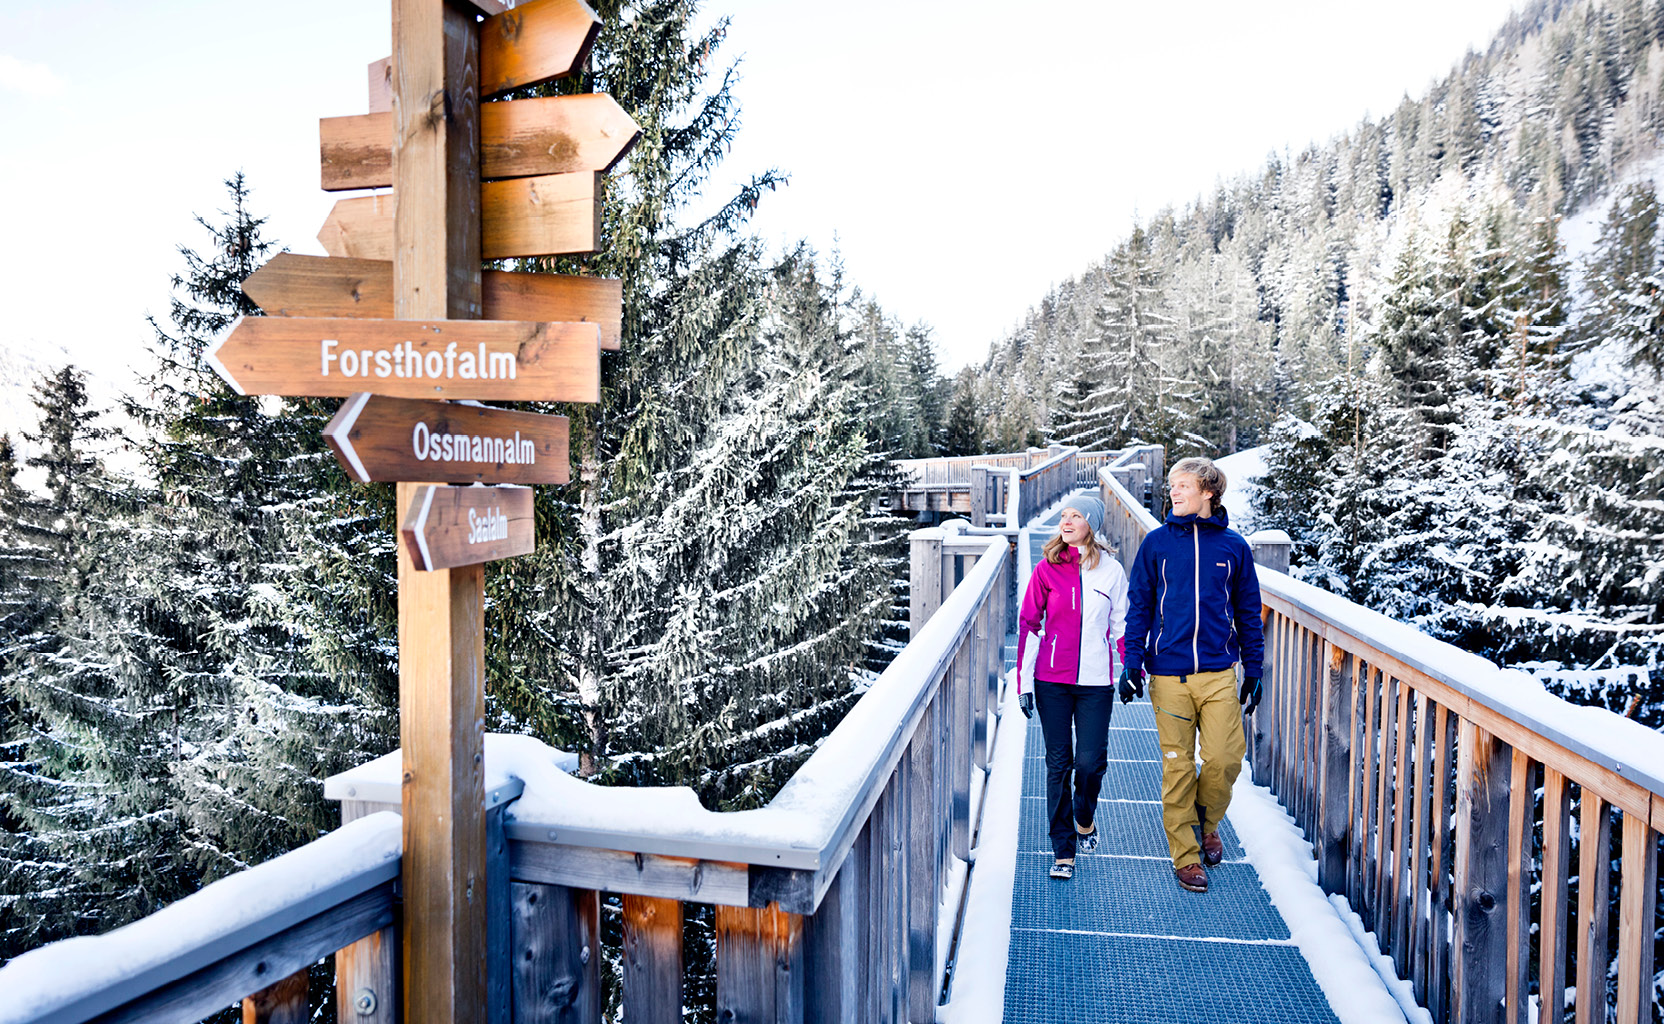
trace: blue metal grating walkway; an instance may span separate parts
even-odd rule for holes
[[[1012,1024],[1079,1024],[1098,1021],[1207,1024],[1338,1021],[1239,843],[1228,817],[1221,829],[1226,861],[1210,871],[1210,892],[1198,895],[1181,890],[1173,880],[1160,818],[1160,761],[1152,710],[1146,700],[1127,706],[1117,704],[1110,728],[1109,765],[1097,811],[1101,840],[1096,852],[1077,857],[1075,878],[1063,883],[1046,876],[1051,860],[1044,815],[1044,743],[1037,720],[1028,721],[1004,1015]],[[1053,531],[1040,526],[1029,532],[1034,560]]]

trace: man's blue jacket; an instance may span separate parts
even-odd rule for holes
[[[1229,528],[1227,510],[1218,506],[1210,517],[1167,515],[1166,524],[1150,532],[1141,543],[1131,572],[1126,630],[1125,667],[1136,676],[1140,668],[1157,675],[1182,675],[1226,669],[1242,660],[1246,675],[1260,675],[1265,658],[1259,584],[1250,546],[1240,534]]]

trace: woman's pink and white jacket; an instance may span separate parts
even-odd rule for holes
[[[1078,549],[1071,546],[1063,554],[1063,561],[1057,565],[1042,559],[1034,566],[1019,613],[1018,694],[1032,688],[1032,680],[1081,685],[1111,685],[1124,655],[1124,633],[1128,602],[1128,577],[1116,557],[1102,550],[1096,568],[1083,569]]]

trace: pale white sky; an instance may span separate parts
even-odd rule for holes
[[[1269,152],[1324,140],[1420,91],[1503,24],[1509,0],[1140,3],[1072,0],[1029,6],[973,0],[846,0],[835,5],[766,0],[708,0],[702,17],[733,16],[726,58],[741,58],[742,132],[716,180],[719,187],[770,166],[792,175],[789,187],[766,198],[753,227],[778,248],[804,237],[823,253],[840,248],[849,278],[904,321],[934,324],[945,370],[974,361],[1053,285],[1099,259],[1140,218],[1193,199],[1222,179],[1261,165]],[[0,347],[60,346],[97,373],[117,378],[150,338],[144,315],[164,317],[179,244],[206,245],[191,216],[223,208],[222,179],[244,169],[270,236],[299,252],[322,253],[314,237],[335,198],[318,190],[317,118],[364,111],[366,64],[389,53],[389,8],[385,0],[167,0],[71,0],[50,4],[4,0],[0,12],[0,301],[7,320]]]

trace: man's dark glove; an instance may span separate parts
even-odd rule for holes
[[[1239,702],[1244,708],[1245,713],[1253,713],[1260,702],[1262,694],[1262,678],[1257,675],[1244,676],[1239,693]]]
[[[1034,696],[1032,692],[1025,692],[1018,695],[1018,705],[1025,718],[1032,718],[1034,711]]]
[[[1129,704],[1135,697],[1142,698],[1145,692],[1145,684],[1144,673],[1142,669],[1137,670],[1136,675],[1130,670],[1123,667],[1118,686],[1119,695],[1123,704]]]

